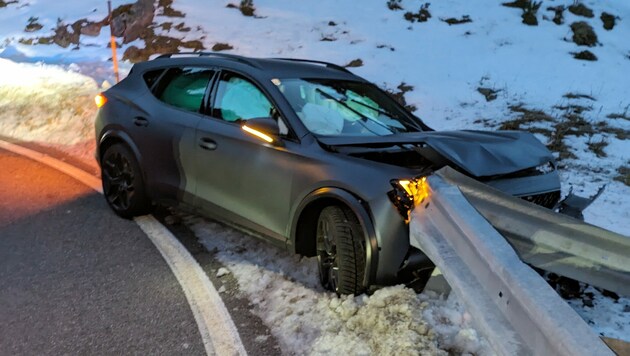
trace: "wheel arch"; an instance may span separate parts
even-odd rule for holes
[[[360,198],[348,191],[340,188],[330,187],[324,187],[316,190],[307,195],[299,205],[294,216],[291,228],[290,240],[291,249],[297,254],[311,257],[316,255],[316,227],[320,212],[326,207],[332,205],[343,205],[349,208],[356,216],[359,221],[365,237],[366,259],[366,272],[365,270],[363,285],[367,287],[376,278],[376,274],[378,261],[378,245],[373,221],[369,207]]]
[[[131,151],[139,166],[145,186],[148,186],[147,176],[144,167],[141,153],[129,135],[123,131],[115,129],[108,130],[102,135],[96,148],[96,158],[99,165],[101,164],[101,160],[103,155],[108,148],[115,144],[120,143],[128,147]]]

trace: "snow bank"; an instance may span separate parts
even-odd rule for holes
[[[95,107],[93,98],[98,88],[97,84],[92,78],[79,74],[72,70],[53,65],[18,63],[0,58],[0,135],[16,138],[25,141],[34,141],[40,143],[67,146],[79,145],[88,140],[93,141],[93,125],[95,114]]]
[[[188,217],[184,219],[207,249],[214,252],[217,259],[226,266],[238,281],[240,289],[252,303],[254,312],[265,322],[279,342],[284,354],[311,354],[318,355],[341,354],[364,355],[403,355],[463,353],[488,354],[488,348],[472,327],[470,317],[454,299],[445,300],[434,294],[417,295],[410,289],[400,286],[389,287],[377,291],[371,296],[345,296],[338,298],[335,294],[323,290],[317,279],[317,267],[315,259],[301,259],[257,239],[221,225],[195,217]]]

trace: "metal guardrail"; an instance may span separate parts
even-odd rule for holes
[[[424,251],[439,268],[453,289],[463,301],[481,333],[485,335],[494,351],[502,355],[612,355],[611,351],[592,330],[558,294],[532,269],[520,260],[516,253],[503,236],[473,207],[456,186],[446,182],[443,170],[427,178],[428,195],[422,203],[414,209],[410,225],[410,241],[412,245]]]
[[[448,182],[457,186],[475,209],[507,239],[523,261],[539,268],[621,294],[630,296],[630,238],[538,206],[521,199],[507,195],[491,187],[474,180],[450,168],[440,170],[437,174]]]

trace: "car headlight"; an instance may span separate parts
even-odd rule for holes
[[[540,174],[547,174],[552,172],[556,169],[553,163],[551,162],[547,162],[547,163],[534,167],[534,170]]]
[[[390,181],[390,182],[394,189],[388,193],[388,196],[406,222],[409,222],[410,212],[414,209],[416,205],[421,204],[429,195],[429,189],[426,181],[426,177],[419,177],[421,178],[403,179],[395,179]]]

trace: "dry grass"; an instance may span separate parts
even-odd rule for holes
[[[587,143],[588,148],[598,157],[601,158],[607,157],[607,155],[604,149],[607,145],[608,147],[608,142],[603,139],[599,140],[601,141],[592,141]]]
[[[628,165],[624,165],[618,168],[617,171],[618,174],[614,179],[628,186],[630,186],[630,161]]]
[[[387,89],[384,90],[393,98],[406,108],[408,111],[413,112],[417,110],[416,106],[412,104],[408,104],[405,95],[408,92],[413,91],[414,87],[403,82],[397,86],[397,90]]]
[[[520,114],[518,117],[502,122],[498,129],[505,130],[521,130],[541,134],[549,138],[547,146],[550,150],[558,153],[560,160],[577,158],[565,141],[567,136],[574,136],[579,137],[584,136],[589,137],[588,148],[598,157],[606,157],[605,147],[609,144],[605,137],[596,141],[591,140],[596,134],[613,135],[618,139],[625,140],[630,138],[630,130],[613,127],[604,121],[592,122],[585,119],[581,114],[593,110],[592,106],[587,106],[575,104],[558,105],[553,108],[563,112],[556,116],[552,116],[541,110],[525,108],[522,104],[509,107],[511,111]],[[593,99],[592,97],[581,94],[570,94],[574,97]],[[545,124],[544,127],[540,127],[540,123]]]
[[[574,93],[570,92],[563,95],[564,98],[571,99],[588,99],[593,101],[597,100],[592,96],[587,94],[578,93]]]

